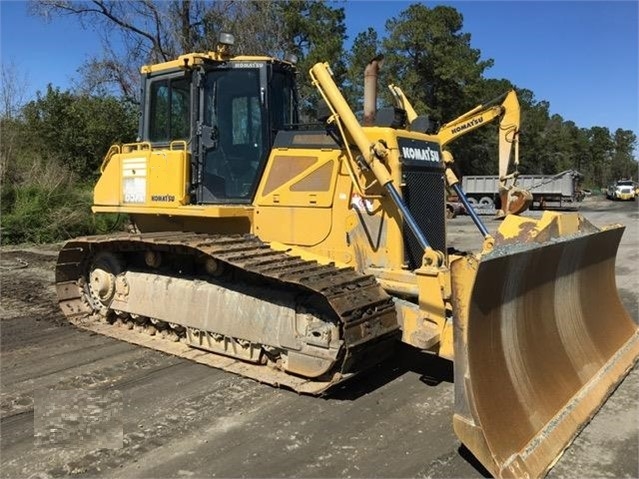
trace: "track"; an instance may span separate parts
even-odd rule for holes
[[[318,394],[392,354],[398,328],[393,301],[372,277],[330,265],[323,265],[273,250],[253,235],[217,236],[176,233],[85,237],[71,241],[61,250],[56,270],[56,285],[61,309],[75,325],[108,336],[182,357],[270,384],[289,388],[301,393]],[[260,317],[270,314],[263,311],[273,303],[283,303],[288,310],[315,310],[311,325],[322,321],[322,326],[313,328],[306,343],[287,339],[281,342],[294,343],[292,349],[311,348],[311,357],[281,348],[293,372],[304,371],[307,362],[320,362],[329,372],[313,380],[284,372],[280,358],[261,358],[259,353],[251,354],[259,359],[257,365],[228,356],[238,349],[243,356],[248,348],[259,350],[268,348],[247,338],[251,331],[236,324],[244,318],[255,329],[274,329],[280,337],[287,334],[286,325],[273,319],[263,323]],[[107,307],[101,305],[87,278],[92,259],[106,253],[117,256],[145,280],[138,288],[151,284],[137,302],[162,303],[135,310],[143,321],[134,321],[124,314],[125,322],[110,315],[118,299],[117,281],[107,285],[116,290]],[[214,280],[221,286],[208,294],[190,295]],[[340,346],[331,335],[330,322],[334,319],[339,323]],[[199,314],[208,302],[215,306],[197,322],[186,316]],[[158,263],[155,269],[143,264],[142,259],[152,251]],[[223,349],[218,344],[233,343],[220,355],[200,349]],[[165,297],[177,288],[178,278],[183,278],[181,292],[174,297]],[[209,317],[228,316],[226,323],[236,323],[232,328]],[[225,302],[217,297],[231,295],[230,289],[237,291],[231,300]],[[224,328],[238,331],[238,335],[219,334]],[[157,317],[173,308],[176,317]],[[278,307],[270,315],[279,316],[287,312]],[[305,334],[298,325],[290,336]],[[159,257],[170,265],[161,269]],[[127,283],[126,292],[130,297],[134,293]],[[216,343],[210,339],[213,333],[220,339]],[[274,343],[279,346],[278,338],[272,338],[271,350]],[[290,365],[299,356],[299,365]],[[332,352],[336,356],[325,359]],[[156,334],[162,325],[162,334]]]

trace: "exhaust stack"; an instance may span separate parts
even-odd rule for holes
[[[363,126],[370,126],[374,125],[377,110],[376,106],[377,102],[377,82],[378,76],[383,60],[383,55],[380,54],[369,61],[364,72],[364,107]]]

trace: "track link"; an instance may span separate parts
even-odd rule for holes
[[[378,362],[389,354],[397,337],[398,327],[393,301],[378,284],[374,277],[357,273],[351,268],[338,268],[332,264],[324,265],[274,250],[254,235],[232,235],[226,236],[168,232],[85,237],[69,241],[60,252],[56,269],[56,285],[60,307],[71,323],[81,328],[205,364],[276,386],[289,388],[301,393],[316,395]],[[174,257],[189,258],[200,264],[221,265],[224,270],[235,272],[235,287],[245,281],[262,285],[272,291],[306,297],[313,304],[323,304],[324,312],[339,324],[341,346],[339,357],[330,373],[314,380],[285,372],[272,365],[254,364],[191,347],[178,339],[176,333],[156,335],[156,329],[136,326],[134,321],[113,323],[113,317],[98,309],[87,293],[86,283],[90,261],[103,252],[125,256],[138,265],[149,251],[160,254],[169,260]],[[201,280],[203,276],[174,267],[172,273],[178,277]],[[154,335],[143,334],[146,329]],[[185,329],[178,328],[182,335]]]

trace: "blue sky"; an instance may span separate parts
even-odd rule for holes
[[[606,126],[613,132],[618,128],[633,130],[639,137],[639,33],[639,12],[637,0],[619,1],[510,1],[421,2],[430,7],[440,4],[456,7],[464,17],[463,31],[471,34],[471,45],[481,51],[483,59],[492,58],[495,65],[485,73],[488,78],[509,78],[516,86],[533,90],[537,100],[549,100],[551,110],[581,127]],[[27,2],[0,0],[0,42],[2,63],[14,63],[18,71],[23,74],[30,92],[45,89],[47,83],[69,89],[83,62],[100,51],[101,46],[95,32],[83,29],[70,18],[55,18],[48,24],[41,18],[27,16]],[[338,4],[345,9],[350,44],[357,34],[370,26],[384,36],[386,19],[396,16],[413,2],[350,0]]]

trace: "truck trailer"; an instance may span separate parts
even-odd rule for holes
[[[585,195],[579,185],[584,175],[575,170],[567,170],[558,174],[552,175],[519,175],[517,181],[517,187],[531,192],[533,197],[530,208],[545,210],[577,210]],[[477,212],[484,214],[493,214],[500,208],[499,179],[498,175],[477,175],[475,176],[464,176],[462,180],[462,189],[467,195],[470,203],[476,208]]]

